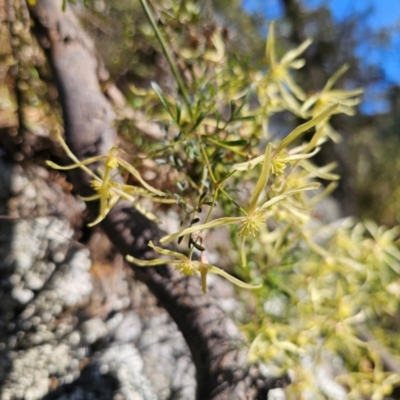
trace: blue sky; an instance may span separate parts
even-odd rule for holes
[[[362,27],[377,32],[383,29],[387,29],[391,32],[397,32],[392,34],[386,46],[381,45],[379,46],[366,42],[361,44],[357,49],[357,55],[365,62],[380,66],[384,73],[386,82],[382,82],[376,86],[367,88],[366,99],[375,97],[374,101],[366,101],[362,108],[363,112],[368,113],[380,112],[385,111],[386,105],[385,101],[379,98],[380,93],[387,87],[388,83],[400,84],[400,0],[303,0],[304,5],[310,9],[326,4],[331,10],[334,20],[338,22],[342,21],[353,14],[365,11],[370,7],[372,11],[367,19],[363,21]],[[246,11],[265,14],[270,19],[279,19],[283,14],[283,10],[281,4],[281,0],[242,0],[243,7]]]

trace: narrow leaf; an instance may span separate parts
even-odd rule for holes
[[[245,146],[249,143],[246,140],[242,139],[238,140],[236,140],[221,142],[223,143],[227,146],[233,147],[240,146]]]
[[[248,115],[250,116],[246,116],[236,117],[233,119],[236,121],[255,121],[256,119],[256,117],[254,116]]]
[[[230,108],[231,114],[230,119],[233,120],[235,116],[236,112],[236,105],[234,101],[232,100],[230,103]]]
[[[203,111],[201,111],[199,115],[190,132],[193,132],[200,124],[204,119],[206,115],[207,114]]]
[[[164,107],[173,119],[174,119],[174,116],[164,95],[160,87],[155,82],[151,82],[151,85],[153,89],[159,98]]]
[[[180,123],[182,111],[182,106],[180,102],[178,101],[177,100],[176,107],[176,113],[177,111],[176,120],[177,124],[179,125]]]

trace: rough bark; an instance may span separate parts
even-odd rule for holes
[[[133,282],[128,269],[121,268],[121,256],[107,262],[98,251],[99,246],[106,253],[109,246],[100,232],[94,233],[88,247],[97,251],[89,251],[87,246],[72,240],[74,232],[70,224],[74,214],[78,217],[82,209],[78,202],[58,184],[45,169],[33,165],[27,168],[7,162],[0,156],[0,214],[8,213],[8,218],[0,217],[0,396],[2,400],[13,399],[36,400],[44,398],[55,400],[90,399],[193,400],[195,390],[194,367],[182,336],[165,312],[157,306],[156,301],[143,283]],[[8,202],[8,209],[3,208]]]
[[[136,278],[145,283],[161,304],[169,313],[182,333],[190,349],[196,369],[197,389],[197,399],[259,399],[265,387],[256,388],[255,381],[246,360],[246,345],[240,332],[231,319],[227,317],[212,297],[201,293],[199,282],[196,278],[185,278],[168,266],[155,269],[142,269],[132,266]],[[86,36],[69,7],[64,13],[61,9],[61,1],[47,0],[37,0],[35,5],[30,10],[35,22],[35,31],[49,58],[57,84],[64,120],[66,142],[79,160],[97,155],[106,154],[116,139],[116,132],[113,125],[114,113],[110,105],[100,87],[100,83],[108,78],[105,70],[91,40]],[[160,234],[157,227],[136,211],[130,203],[120,202],[113,209],[102,224],[102,228],[116,248],[123,255],[129,254],[139,257],[153,257],[152,253],[148,251],[147,243],[150,239],[156,241]],[[90,194],[91,190],[88,184],[88,177],[78,170],[71,178],[78,193],[84,195]],[[91,205],[95,214],[96,205]]]

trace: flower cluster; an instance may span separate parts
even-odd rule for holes
[[[87,226],[94,226],[103,220],[111,209],[121,198],[130,201],[138,210],[151,220],[157,221],[156,216],[143,208],[139,200],[139,196],[150,198],[154,201],[166,201],[162,198],[166,194],[146,183],[137,170],[127,162],[118,156],[118,149],[114,146],[109,151],[110,154],[92,157],[83,161],[78,160],[68,147],[62,137],[58,134],[58,139],[63,148],[74,164],[67,166],[61,166],[47,160],[47,163],[50,167],[60,170],[69,170],[77,168],[81,168],[92,177],[91,185],[96,193],[88,197],[81,197],[85,201],[90,201],[99,200],[100,204],[99,216]],[[136,186],[123,184],[112,179],[118,175],[119,169],[123,169],[130,173],[137,181],[141,183],[144,189]],[[86,166],[97,162],[103,162],[104,169],[97,174]]]
[[[149,247],[150,247],[162,255],[173,257],[172,259],[164,259],[162,258],[150,260],[141,260],[129,255],[125,258],[130,262],[142,267],[150,267],[168,264],[172,265],[180,272],[186,276],[190,276],[195,274],[199,274],[201,279],[202,292],[206,294],[207,286],[207,274],[212,273],[221,276],[239,287],[247,289],[257,289],[261,287],[261,285],[250,285],[243,282],[229,274],[223,270],[206,262],[204,253],[200,258],[200,261],[193,260],[183,254],[155,246],[150,240]]]

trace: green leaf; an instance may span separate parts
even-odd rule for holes
[[[203,204],[202,202],[205,198],[208,192],[207,188],[203,189],[203,191],[199,199],[199,203]]]
[[[227,146],[233,147],[240,146],[246,146],[248,144],[247,140],[242,139],[238,139],[240,140],[235,140],[222,142]]]
[[[255,121],[257,117],[249,115],[251,116],[249,116],[235,117],[234,121]]]
[[[203,111],[201,111],[194,124],[190,132],[193,132],[200,124],[204,119],[206,115],[207,114]]]
[[[218,110],[217,109],[214,113],[214,115],[216,122],[216,127],[217,129],[220,121],[220,114]]]
[[[176,121],[179,126],[181,118],[182,107],[181,102],[180,104],[179,99],[176,104],[176,113],[177,111]]]
[[[155,82],[151,82],[151,85],[153,89],[156,93],[164,107],[173,119],[174,119],[174,116],[164,95],[161,89]]]
[[[232,100],[230,103],[230,108],[231,114],[230,119],[233,120],[234,120],[236,113],[236,105],[234,101]]]
[[[244,106],[246,104],[247,104],[250,98],[254,93],[255,92],[255,88],[253,84],[247,92],[243,99],[242,103],[238,109],[236,113],[237,114],[239,114]],[[238,120],[238,118],[235,118],[235,120]]]
[[[205,251],[205,248],[203,247],[192,239],[193,238],[190,238],[189,243],[189,249],[192,246],[196,248],[197,250],[201,251]]]

